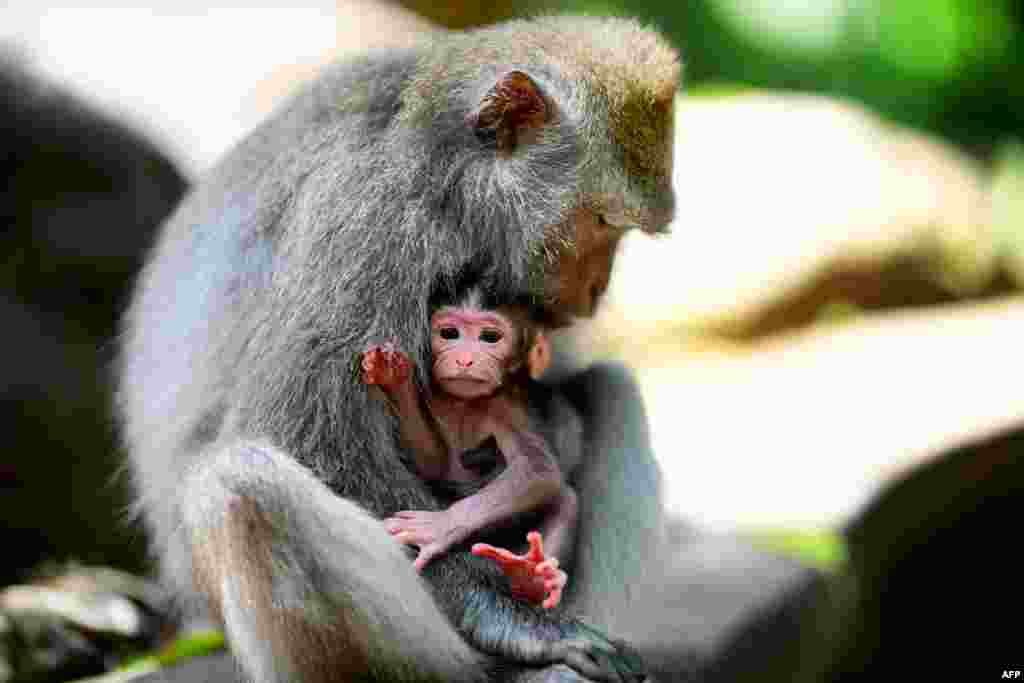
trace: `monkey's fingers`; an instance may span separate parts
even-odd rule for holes
[[[527,534],[527,540],[529,544],[529,549],[525,556],[528,559],[537,563],[541,563],[545,561],[545,557],[543,547],[543,540],[540,531],[532,531]]]
[[[411,373],[411,362],[404,354],[397,350],[392,342],[370,347],[363,354],[361,365],[363,372],[363,380],[365,384],[393,387],[406,381]]]
[[[559,568],[556,557],[552,559],[534,567],[534,574],[545,582],[560,581],[563,577],[567,580],[567,574]]]
[[[411,368],[411,361],[402,353],[396,350],[388,352],[387,359],[389,368],[394,374],[396,379],[402,380],[407,377]]]
[[[383,362],[382,353],[379,348],[372,348],[364,352],[361,363],[362,372],[362,376],[364,383],[371,385],[383,384],[385,379],[384,374],[385,367]]]
[[[391,518],[384,521],[385,529],[398,541],[406,545],[414,545],[422,547],[436,541],[436,535],[432,526],[425,523],[418,524],[412,523],[408,520]]]
[[[494,546],[484,543],[477,543],[472,546],[471,551],[474,555],[491,559],[502,565],[503,569],[507,566],[522,566],[528,564],[528,560],[525,557],[517,555],[506,549]]]
[[[537,565],[534,569],[534,573],[542,582],[543,588],[548,597],[543,601],[542,606],[547,609],[553,608],[559,604],[564,587],[567,585],[568,577],[566,572],[560,570],[557,558],[551,558]]]
[[[560,658],[566,664],[581,674],[587,679],[604,683],[627,683],[627,679],[623,678],[616,666],[605,661],[605,658],[598,653],[569,649]]]
[[[414,568],[417,572],[421,572],[432,560],[444,552],[444,548],[437,544],[428,544],[421,547],[418,555],[414,563]]]
[[[420,547],[424,542],[413,532],[405,530],[396,530],[390,532],[393,538],[403,545],[410,545]]]
[[[560,566],[559,560],[555,557],[551,557],[537,564],[534,568],[534,573],[538,575],[549,575],[556,572]]]
[[[548,591],[548,595],[540,605],[545,609],[551,609],[555,607],[560,603],[563,588],[557,587]]]
[[[585,675],[596,680],[617,681],[624,683],[638,683],[646,678],[646,668],[642,659],[636,651],[625,642],[613,639],[583,622],[576,620],[574,624],[577,630],[573,637],[563,642],[567,652],[566,663]]]
[[[565,586],[567,582],[567,575],[561,571],[556,571],[555,576],[547,578],[543,581],[543,589],[547,596],[541,604],[546,609],[551,609],[559,604]]]

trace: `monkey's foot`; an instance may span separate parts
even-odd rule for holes
[[[392,517],[384,520],[385,529],[397,540],[403,544],[419,546],[420,551],[414,564],[416,570],[421,571],[431,560],[447,551],[466,536],[466,528],[452,525],[451,516],[444,511],[399,511]]]
[[[408,381],[411,375],[412,364],[409,358],[395,348],[394,343],[388,343],[371,347],[363,354],[361,365],[363,372],[363,382],[369,385],[378,385],[385,389],[392,389]]]
[[[549,609],[558,605],[568,578],[566,573],[559,568],[558,559],[545,557],[541,533],[532,530],[527,536],[529,550],[524,555],[517,555],[508,550],[482,543],[475,544],[472,548],[472,553],[478,556],[487,557],[496,561],[508,579],[514,596]]]

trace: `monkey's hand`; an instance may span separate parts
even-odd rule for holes
[[[391,391],[406,383],[411,376],[412,364],[409,358],[395,348],[394,343],[388,343],[371,347],[364,352],[361,364],[363,372],[363,381],[368,385],[377,385],[386,391]]]
[[[413,567],[418,571],[422,571],[430,561],[446,552],[453,546],[467,538],[473,530],[469,526],[456,524],[452,516],[446,511],[407,510],[398,512],[392,517],[384,520],[385,528],[395,539],[404,544],[418,546],[420,550]]]
[[[639,654],[624,642],[611,639],[599,631],[577,620],[569,625],[566,639],[555,644],[554,651],[560,654],[560,660],[588,678],[596,681],[620,683],[639,683],[647,679],[646,668]]]
[[[628,644],[611,638],[577,619],[560,624],[561,639],[541,643],[531,639],[516,640],[506,643],[512,649],[498,648],[502,655],[529,661],[566,664],[587,679],[604,683],[638,683],[646,678],[646,670],[642,659]],[[534,531],[528,534],[529,550],[523,556],[516,555],[507,550],[480,543],[472,547],[472,555],[495,560],[510,582],[514,596],[530,604],[538,604],[549,609],[558,605],[568,576],[559,569],[557,559],[545,557],[541,533]]]
[[[547,609],[551,609],[560,603],[562,592],[568,580],[567,574],[559,568],[559,561],[554,557],[549,558],[544,555],[542,536],[538,531],[532,531],[526,535],[530,548],[524,555],[517,555],[508,550],[483,543],[473,544],[472,553],[477,556],[486,557],[496,561],[509,581],[513,596],[534,604],[538,604]]]

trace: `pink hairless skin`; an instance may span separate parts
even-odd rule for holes
[[[414,567],[420,571],[435,557],[490,530],[506,526],[530,512],[541,511],[540,528],[527,534],[528,550],[523,554],[477,542],[471,551],[478,556],[491,558],[499,564],[516,596],[549,609],[559,604],[568,576],[559,566],[572,546],[576,520],[576,494],[564,480],[557,455],[533,423],[527,401],[536,361],[549,356],[543,335],[533,333],[527,318],[512,306],[492,311],[450,306],[438,310],[431,319],[433,359],[432,376],[433,389],[429,402],[422,401],[412,377],[412,362],[389,343],[371,348],[362,356],[363,382],[380,389],[398,416],[403,444],[412,452],[417,473],[426,480],[469,482],[480,479],[479,473],[467,467],[459,456],[493,438],[505,462],[505,469],[473,493],[459,499],[445,510],[402,510],[384,521],[386,529],[400,542],[420,548]]]

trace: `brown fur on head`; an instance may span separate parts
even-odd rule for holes
[[[608,283],[615,249],[624,231],[635,227],[651,233],[664,232],[674,210],[671,185],[673,104],[681,69],[678,54],[663,38],[633,20],[556,16],[514,22],[447,37],[441,47],[420,59],[411,86],[405,91],[400,119],[414,126],[470,103],[465,121],[496,146],[498,164],[490,182],[498,186],[517,172],[529,173],[539,151],[579,144],[579,162],[575,171],[564,172],[565,192],[558,196],[545,196],[525,177],[513,195],[523,206],[507,205],[504,209],[538,212],[556,202],[559,218],[544,226],[542,272],[536,281],[543,284],[543,300],[561,326],[576,316],[591,316]]]

